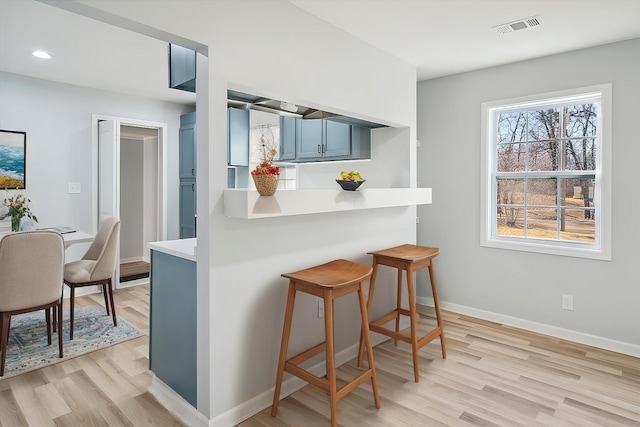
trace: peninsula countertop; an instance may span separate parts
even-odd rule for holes
[[[153,250],[159,251],[167,254],[196,262],[197,238],[188,238],[190,239],[169,240],[165,241],[149,242],[148,247]]]

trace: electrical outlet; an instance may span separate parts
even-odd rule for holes
[[[318,305],[318,316],[319,318],[323,318],[324,316],[324,300],[319,298],[317,301]]]
[[[574,310],[573,303],[573,296],[571,295],[567,295],[563,294],[562,297],[562,309],[564,310],[568,310],[572,311]]]

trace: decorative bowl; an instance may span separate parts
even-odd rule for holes
[[[350,191],[354,191],[362,185],[366,180],[342,180],[336,179],[336,182],[341,186],[343,190]]]

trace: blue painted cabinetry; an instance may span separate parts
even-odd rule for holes
[[[189,238],[196,237],[196,144],[196,112],[181,115],[179,134],[179,175],[180,179],[179,198],[179,214],[180,238]]]
[[[249,111],[235,108],[227,108],[228,124],[227,128],[228,132],[227,136],[228,144],[228,166],[249,166]]]
[[[292,117],[280,116],[280,153],[279,160],[284,161],[291,161],[296,159],[296,119]]]
[[[197,407],[197,348],[196,335],[197,325],[196,262],[151,249],[151,282],[150,311],[149,366],[155,375],[194,407]]]
[[[299,160],[322,159],[326,160],[332,158],[349,158],[351,151],[351,126],[347,124],[320,119],[314,120],[297,120],[297,140],[297,154],[296,158]]]

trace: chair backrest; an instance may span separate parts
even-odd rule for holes
[[[50,231],[32,231],[9,234],[0,239],[0,311],[14,311],[48,304],[62,298],[64,263],[64,241],[60,234]]]
[[[107,279],[113,275],[115,269],[120,227],[120,220],[114,217],[107,217],[102,222],[100,226],[96,237],[82,259],[96,261],[90,276],[91,281]]]

